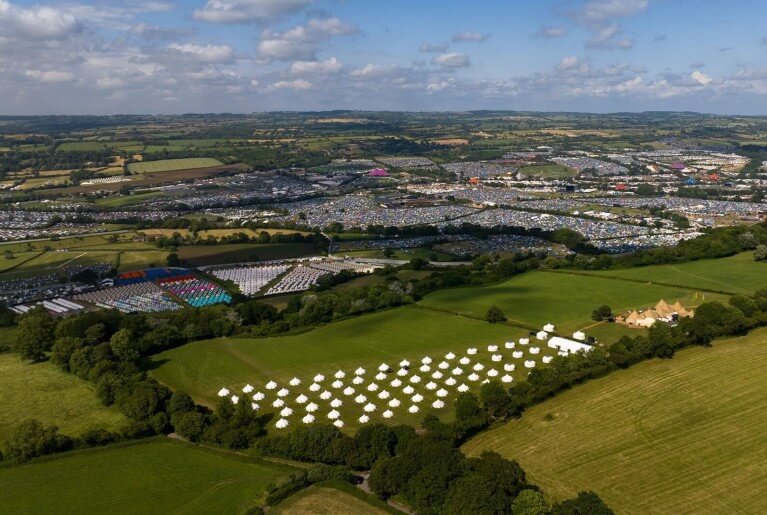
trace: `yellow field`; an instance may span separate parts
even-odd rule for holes
[[[314,485],[291,497],[276,507],[271,513],[282,515],[373,515],[386,514],[387,512],[349,494],[340,491],[334,488]]]
[[[580,490],[594,490],[618,513],[764,513],[767,507],[764,491],[767,480],[767,440],[764,436],[764,422],[767,411],[767,390],[765,381],[767,365],[767,329],[760,329],[744,337],[715,341],[713,348],[694,348],[683,350],[672,360],[651,360],[576,387],[528,410],[521,418],[477,437],[465,444],[464,450],[469,456],[492,450],[519,461],[531,480],[557,500],[573,496]]]

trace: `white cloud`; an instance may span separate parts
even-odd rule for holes
[[[324,19],[312,19],[305,25],[300,25],[281,32],[265,31],[257,47],[258,55],[265,59],[286,60],[303,60],[307,61],[316,59],[317,48],[320,43],[334,37],[354,34],[359,31],[355,26],[346,24],[337,18],[326,18]]]
[[[712,82],[712,78],[698,70],[694,70],[690,75],[690,78],[700,84],[705,86],[710,84]]]
[[[433,63],[438,65],[444,68],[448,68],[452,69],[470,66],[471,63],[468,55],[462,53],[452,52],[440,54],[434,57]]]
[[[44,5],[26,8],[15,5],[5,0],[0,0],[0,32],[17,35],[24,38],[46,40],[58,40],[80,31],[82,27],[80,22],[70,10],[56,8]]]
[[[220,64],[232,62],[234,58],[234,53],[231,47],[224,45],[213,45],[181,44],[173,43],[167,47],[173,53],[177,53],[190,58],[197,62],[208,64]]]
[[[478,42],[484,41],[490,37],[491,33],[484,33],[473,31],[464,31],[456,33],[452,37],[452,41],[457,42],[475,41]]]
[[[297,80],[287,81],[283,80],[272,84],[271,89],[285,89],[298,91],[302,91],[311,89],[315,86],[312,83],[303,79],[295,79]]]
[[[380,78],[391,75],[402,69],[396,65],[385,65],[369,63],[362,67],[353,70],[349,73],[352,77],[369,79],[374,78]]]
[[[217,23],[241,23],[266,22],[273,18],[298,12],[305,8],[312,0],[207,0],[205,6],[194,11],[194,18],[201,21]]]
[[[290,68],[290,72],[297,75],[308,74],[313,74],[336,73],[342,69],[342,64],[334,56],[324,61],[297,61],[291,64]]]
[[[568,14],[572,19],[592,34],[586,43],[587,48],[610,49],[630,49],[633,45],[633,39],[623,35],[623,31],[617,20],[623,18],[635,15],[646,10],[649,4],[647,0],[590,0],[579,9]]]
[[[74,73],[67,71],[53,71],[31,70],[25,70],[25,76],[27,77],[43,83],[58,83],[71,82],[74,78]]]

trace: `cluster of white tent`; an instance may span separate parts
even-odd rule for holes
[[[320,277],[328,273],[327,271],[317,269],[310,266],[298,265],[291,270],[276,284],[271,287],[266,293],[266,295],[271,295],[308,290],[311,286],[315,284]]]
[[[279,429],[288,428],[292,417],[300,418],[301,422],[307,424],[326,419],[339,428],[344,427],[340,407],[356,406],[362,411],[356,422],[366,425],[376,413],[386,420],[394,417],[396,412],[401,410],[411,414],[418,413],[424,403],[434,409],[444,409],[452,394],[469,391],[472,383],[485,383],[498,378],[504,384],[512,384],[517,364],[507,360],[503,353],[510,353],[513,360],[521,360],[527,356],[523,363],[525,369],[535,369],[539,357],[544,364],[551,363],[553,356],[544,354],[547,349],[532,345],[529,338],[520,338],[518,342],[506,341],[501,349],[499,345],[487,345],[485,359],[473,357],[480,354],[480,349],[473,347],[467,349],[461,358],[449,351],[442,359],[425,356],[416,364],[404,359],[395,367],[382,362],[375,373],[360,367],[349,373],[339,370],[329,376],[319,373],[306,382],[295,376],[283,386],[272,380],[266,383],[263,391],[255,391],[255,387],[249,384],[242,388],[242,395],[250,396],[252,409],[257,410],[270,404],[280,417],[273,426]],[[584,350],[573,346],[591,347],[584,344],[558,337],[551,337],[547,348],[557,350],[563,355]],[[221,397],[229,397],[233,403],[240,403],[240,394],[223,387],[217,394]],[[547,324],[548,333],[554,330],[553,325]],[[289,400],[294,407],[287,406]]]
[[[276,264],[272,265],[235,267],[223,269],[218,269],[211,271],[212,275],[220,279],[234,282],[239,288],[243,295],[253,295],[257,293],[270,282],[288,270],[291,266],[282,264]]]

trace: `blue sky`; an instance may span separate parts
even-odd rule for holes
[[[231,112],[343,109],[430,110],[496,109],[594,111],[690,110],[730,114],[767,114],[767,1],[673,0],[411,1],[397,0],[0,0],[0,114],[73,114]]]

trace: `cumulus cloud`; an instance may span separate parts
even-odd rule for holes
[[[339,72],[342,68],[342,64],[334,56],[324,61],[297,61],[292,63],[290,67],[290,73],[298,75],[309,74],[322,74]]]
[[[484,41],[490,37],[491,33],[484,33],[473,31],[464,31],[454,34],[451,38],[453,42],[460,42],[473,41],[480,42]]]
[[[471,64],[469,56],[467,54],[455,52],[449,52],[436,55],[432,61],[435,64],[448,69],[467,67]]]
[[[287,90],[302,91],[311,89],[315,86],[312,83],[303,79],[294,79],[296,80],[288,81],[284,80],[276,82],[272,84],[271,88],[277,90]]]
[[[315,60],[317,49],[320,43],[334,37],[354,34],[359,31],[355,26],[344,23],[337,18],[327,18],[319,19],[315,18],[310,20],[307,24],[297,26],[282,32],[264,31],[257,47],[259,56],[265,59],[284,60]]]
[[[385,65],[369,63],[362,67],[353,70],[349,73],[352,77],[373,78],[380,77],[388,74],[397,67],[394,65]]]
[[[43,83],[57,83],[70,82],[74,80],[74,73],[67,71],[56,71],[52,70],[48,71],[38,70],[25,70],[24,74],[27,77]]]
[[[298,12],[305,8],[312,0],[207,0],[205,6],[194,11],[193,15],[196,20],[215,23],[242,23],[265,22],[273,18]]]
[[[555,39],[560,38],[567,34],[567,30],[565,27],[557,26],[542,26],[530,36],[537,38],[550,39]]]
[[[168,50],[172,53],[188,58],[200,63],[213,64],[219,64],[232,62],[234,58],[234,53],[231,47],[224,45],[201,45],[189,43],[183,44],[174,43],[168,46]]]
[[[590,32],[590,36],[586,43],[587,48],[608,49],[630,49],[633,45],[633,39],[624,35],[623,31],[618,22],[619,19],[635,15],[646,10],[648,6],[648,0],[590,0],[579,9],[569,13],[570,18]]]
[[[419,50],[420,52],[429,53],[439,53],[446,52],[448,48],[448,43],[437,44],[433,44],[426,42],[424,42],[420,45]]]
[[[705,86],[710,84],[712,82],[712,78],[698,70],[691,72],[690,77],[691,79],[700,84]]]
[[[46,5],[29,7],[22,7],[4,0],[0,0],[0,32],[3,32],[25,38],[44,40],[59,40],[78,32],[82,29],[81,23],[75,15],[70,10],[51,7]]]

